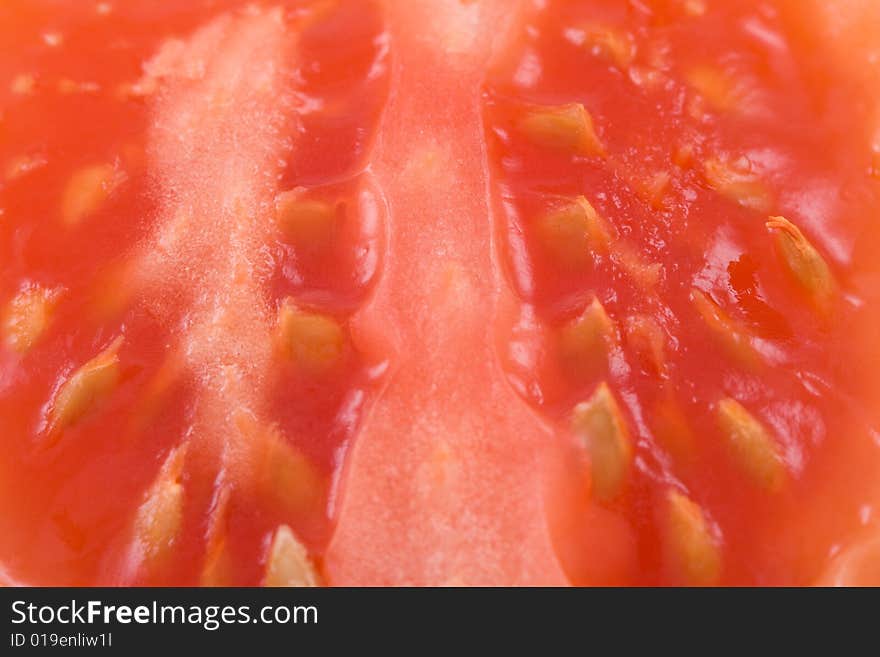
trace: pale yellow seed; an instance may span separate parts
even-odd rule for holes
[[[23,288],[8,304],[3,317],[3,328],[6,344],[13,350],[21,354],[29,350],[38,342],[50,325],[54,311],[61,293],[60,289],[50,290],[38,285],[30,285]]]
[[[608,227],[590,203],[583,197],[579,197],[571,203],[540,216],[536,223],[537,235],[545,251],[559,263],[572,268],[580,268],[590,263],[592,252],[606,253],[610,242]]]
[[[726,198],[746,207],[763,212],[769,211],[773,203],[772,196],[767,188],[751,168],[751,164],[744,157],[734,161],[717,158],[709,158],[703,164],[703,176],[708,186]]]
[[[283,508],[286,513],[297,516],[316,508],[325,492],[325,481],[311,460],[287,441],[277,426],[260,422],[247,412],[236,411],[234,418],[235,424],[252,453],[250,461],[253,470],[248,477],[254,482],[262,497],[271,500]]]
[[[589,156],[604,156],[605,150],[596,133],[591,115],[580,103],[565,104],[567,105],[535,107],[528,109],[519,123],[519,130],[536,144],[543,147],[576,155]]]
[[[786,478],[786,471],[774,440],[763,424],[738,402],[729,397],[720,401],[717,406],[717,421],[733,458],[745,474],[757,485],[764,489],[772,492],[777,491],[783,486]]]
[[[186,445],[173,449],[166,459],[156,479],[148,491],[145,500],[137,510],[134,522],[134,537],[144,562],[151,566],[159,565],[167,556],[179,533],[183,518],[184,490],[181,481],[186,452]]]
[[[785,265],[797,283],[810,297],[816,309],[823,313],[830,311],[835,294],[836,285],[831,270],[822,256],[795,225],[783,216],[770,217],[765,226],[774,234],[777,250]]]
[[[297,247],[319,249],[324,248],[332,241],[336,222],[336,212],[334,206],[324,201],[305,198],[303,190],[296,189],[277,195],[275,201],[277,222],[287,240]]]
[[[562,328],[559,339],[560,357],[565,368],[574,375],[587,375],[606,363],[609,351],[616,342],[616,334],[614,325],[600,301],[595,297],[580,316]]]
[[[599,385],[591,398],[575,407],[573,419],[573,431],[584,443],[590,455],[593,491],[600,501],[608,501],[618,496],[625,486],[633,457],[630,434],[625,420],[609,386],[604,382]]]
[[[264,580],[264,586],[271,587],[313,587],[321,585],[321,579],[316,569],[310,560],[306,549],[287,525],[280,525],[276,531],[272,541],[269,553]]]
[[[722,561],[719,544],[702,509],[688,497],[675,490],[669,490],[666,495],[663,534],[663,554],[667,570],[679,583],[689,586],[708,586],[716,584],[720,578]]]
[[[309,374],[319,374],[329,371],[341,360],[346,342],[342,326],[333,318],[322,314],[306,311],[296,306],[292,299],[286,298],[279,308],[276,332],[277,342],[282,355],[303,372]]]
[[[64,223],[71,226],[77,224],[100,209],[116,189],[124,180],[124,175],[111,164],[99,164],[81,168],[71,176],[66,185],[62,195],[61,204],[61,216]]]
[[[58,439],[63,431],[75,424],[114,390],[119,382],[120,368],[118,353],[123,343],[123,337],[119,336],[102,352],[75,371],[60,387],[52,403],[48,415],[47,434],[52,442]]]
[[[742,364],[752,368],[756,367],[762,362],[761,357],[752,344],[750,333],[737,321],[728,314],[713,300],[700,290],[695,289],[691,290],[691,300],[695,308],[717,341],[724,349],[728,355],[736,359]]]
[[[576,203],[583,211],[586,222],[587,233],[592,249],[597,252],[603,254],[608,252],[614,237],[613,231],[606,220],[585,197],[581,196],[576,199]]]

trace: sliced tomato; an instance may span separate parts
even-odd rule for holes
[[[876,579],[880,456],[880,349],[873,334],[880,318],[880,273],[874,257],[880,177],[876,8],[861,2],[735,2],[731,0],[361,1],[331,0],[60,3],[10,0],[0,12],[0,576],[33,584],[376,585],[746,584],[871,583]]]

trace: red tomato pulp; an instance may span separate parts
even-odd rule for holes
[[[0,11],[0,253],[3,344],[0,351],[0,562],[11,581],[52,584],[746,584],[871,583],[877,575],[878,351],[873,333],[880,307],[875,227],[880,199],[880,114],[877,110],[877,11],[860,2],[819,3],[671,0],[346,2],[341,0],[252,4],[227,1],[64,3],[8,2]]]

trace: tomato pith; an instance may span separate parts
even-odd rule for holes
[[[880,179],[879,11],[859,2],[691,0],[442,0],[126,1],[83,3],[11,0],[0,9],[0,575],[27,584],[332,585],[712,585],[877,583],[880,452],[880,270],[876,258]]]

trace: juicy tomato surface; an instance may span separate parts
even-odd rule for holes
[[[0,579],[10,583],[68,585],[731,585],[880,584],[880,263],[880,8],[868,1],[598,0],[186,0],[181,2],[8,0],[0,8]]]

